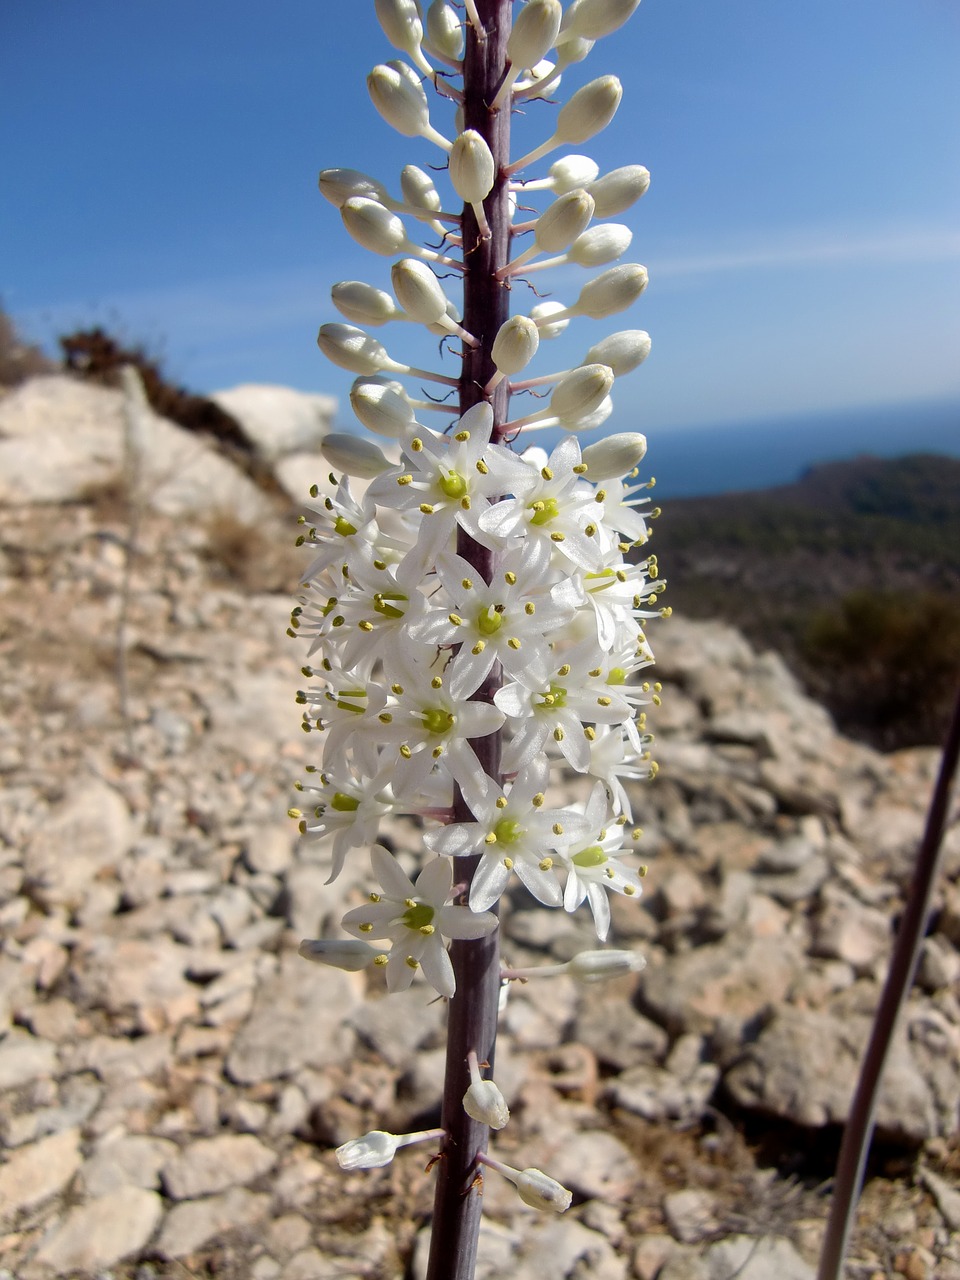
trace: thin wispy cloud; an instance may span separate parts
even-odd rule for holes
[[[952,229],[924,228],[897,232],[859,233],[834,232],[815,236],[802,233],[749,247],[651,258],[650,267],[658,279],[673,277],[753,270],[776,270],[810,266],[839,266],[874,263],[940,262],[960,260],[960,231]]]

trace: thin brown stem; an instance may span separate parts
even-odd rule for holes
[[[457,987],[449,1006],[447,1048],[442,1117],[447,1138],[439,1164],[427,1280],[470,1280],[474,1275],[480,1224],[482,1184],[478,1156],[486,1150],[489,1128],[467,1116],[461,1101],[470,1083],[468,1055],[472,1049],[493,1067],[500,983],[499,936],[497,932],[484,939],[452,942],[450,951]],[[464,129],[475,129],[488,142],[499,174],[483,208],[490,234],[483,235],[474,210],[467,204],[463,211],[464,291],[463,325],[477,340],[477,346],[465,349],[459,386],[461,415],[484,398],[484,390],[495,371],[490,353],[495,336],[509,313],[509,295],[495,274],[509,259],[509,189],[504,171],[509,161],[510,112],[489,109],[505,70],[505,51],[511,23],[512,0],[476,0],[477,26],[467,23],[464,63]],[[495,569],[495,555],[458,530],[457,551],[490,583]],[[501,783],[499,732],[471,742],[485,773]],[[494,440],[500,440],[507,417],[508,388],[504,381],[489,397],[494,411]],[[465,901],[480,855],[457,859],[456,878],[465,885],[461,900]],[[497,664],[474,697],[491,702],[502,680]],[[470,821],[473,817],[457,787],[454,802],[454,820]]]
[[[960,690],[945,741],[940,770],[931,799],[926,826],[890,964],[840,1148],[832,1203],[816,1280],[839,1280],[854,1217],[873,1130],[879,1086],[898,1016],[912,984],[929,915],[952,788],[960,759]]]

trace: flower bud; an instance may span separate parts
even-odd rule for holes
[[[379,326],[390,320],[403,318],[394,301],[387,292],[360,281],[341,281],[333,286],[331,292],[332,301],[343,316],[353,323]]]
[[[494,1081],[489,1079],[477,1079],[470,1086],[463,1096],[463,1105],[466,1112],[471,1118],[496,1130],[504,1128],[510,1117],[509,1109],[501,1091]]]
[[[639,5],[640,0],[574,0],[568,12],[565,28],[571,35],[591,40],[596,40],[611,33],[624,25]]]
[[[413,424],[415,420],[414,410],[408,401],[400,383],[381,377],[357,378],[350,391],[351,405],[358,420],[369,430],[384,437],[398,439],[405,428]]]
[[[565,314],[562,319],[552,322],[547,318],[558,313],[566,313],[566,307],[559,301],[550,300],[535,305],[531,308],[530,317],[537,325],[540,338],[545,339],[555,338],[569,326],[569,317]]]
[[[382,203],[389,198],[383,184],[360,171],[347,168],[332,168],[321,171],[319,178],[319,188],[322,195],[339,210],[349,198],[360,196],[378,201]]]
[[[526,98],[534,99],[552,96],[559,86],[561,79],[560,74],[553,74],[556,64],[548,59],[543,59],[533,66],[525,69],[525,75],[516,81],[515,90]]]
[[[629,165],[613,170],[590,183],[588,187],[589,192],[594,198],[596,206],[596,216],[603,218],[615,216],[630,207],[644,195],[650,185],[650,173],[643,165]]]
[[[372,443],[347,433],[330,433],[320,443],[320,452],[336,470],[344,474],[362,479],[373,479],[390,468],[391,464],[379,447]]]
[[[359,971],[369,966],[380,952],[363,940],[341,939],[302,940],[298,949],[298,954],[307,960],[352,972]]]
[[[626,309],[641,295],[648,283],[648,275],[645,267],[639,264],[623,264],[609,269],[584,285],[578,298],[571,310],[579,315],[599,319]]]
[[[449,176],[455,191],[465,203],[475,204],[483,201],[492,189],[495,178],[495,164],[490,148],[482,136],[476,131],[471,129],[459,134],[453,144],[449,158]]]
[[[391,1163],[401,1143],[398,1137],[384,1131],[374,1130],[359,1138],[350,1140],[336,1149],[336,1158],[341,1168],[348,1171],[383,1167]]]
[[[397,299],[404,310],[413,320],[426,325],[436,324],[447,312],[447,299],[440,284],[432,270],[424,263],[412,258],[402,258],[391,267],[391,280]]]
[[[583,363],[599,362],[610,366],[618,378],[634,370],[647,358],[651,348],[651,340],[649,334],[640,330],[628,330],[616,332],[602,339],[592,346],[584,357]]]
[[[453,61],[459,60],[462,54],[464,40],[461,20],[455,9],[445,0],[434,0],[427,11],[426,20],[427,38],[431,46],[448,60]]]
[[[574,429],[579,433],[589,432],[599,428],[608,420],[613,411],[613,401],[611,396],[607,395],[600,404],[592,413],[569,424],[570,429]]]
[[[614,383],[614,372],[604,364],[588,364],[580,367],[567,374],[558,382],[550,399],[549,412],[564,422],[576,422],[594,412],[606,397]]]
[[[375,66],[367,78],[368,89],[374,105],[385,121],[404,136],[411,137],[421,136],[430,128],[429,109],[426,93],[413,69],[399,59]]]
[[[644,457],[647,447],[646,437],[639,433],[622,433],[612,435],[587,446],[582,451],[582,461],[588,466],[587,476],[592,481],[600,481],[627,475]],[[612,954],[601,952],[601,955]]]
[[[622,86],[616,76],[608,75],[591,81],[576,92],[559,111],[554,136],[557,142],[579,144],[591,138],[604,129],[614,117],[622,97]]]
[[[493,362],[501,374],[512,376],[526,367],[538,349],[541,333],[534,320],[522,315],[513,315],[501,326],[493,343],[491,354]]]
[[[580,266],[589,267],[601,266],[616,260],[628,249],[632,241],[632,231],[623,224],[607,223],[586,230],[573,242],[568,251],[568,259]]]
[[[362,330],[351,325],[336,323],[328,323],[320,327],[317,342],[322,352],[333,363],[356,374],[374,374],[393,364],[382,344]]]
[[[598,177],[599,166],[589,157],[573,154],[555,161],[550,167],[549,174],[553,191],[560,196],[579,187],[586,187]]]
[[[582,233],[589,223],[594,211],[594,201],[583,188],[577,188],[559,197],[551,203],[538,220],[534,229],[534,237],[538,249],[552,253],[562,252]]]
[[[414,165],[406,165],[401,173],[400,182],[404,200],[414,208],[438,211],[442,208],[440,196],[432,179],[425,171]]]
[[[535,66],[553,46],[559,32],[562,15],[562,7],[559,0],[528,0],[527,4],[517,13],[506,47],[506,58],[515,66],[526,68]]]
[[[583,984],[590,984],[638,972],[646,966],[646,958],[638,952],[622,950],[595,950],[577,953],[568,963],[568,973],[577,981]]]
[[[419,49],[423,36],[423,29],[417,0],[375,0],[375,9],[378,20],[390,44],[405,53],[412,54]]]
[[[401,250],[408,241],[402,220],[377,201],[366,197],[351,197],[341,206],[341,216],[348,233],[363,247],[369,251],[384,256],[391,256]]]
[[[528,1168],[519,1173],[515,1184],[523,1202],[536,1209],[561,1213],[571,1205],[572,1193],[540,1170],[533,1168]]]

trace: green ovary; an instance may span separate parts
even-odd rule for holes
[[[626,680],[626,673],[624,669],[618,668],[612,668],[609,673],[606,680],[606,684],[610,686],[624,684]]]
[[[589,868],[600,866],[608,860],[607,856],[601,846],[593,846],[573,856],[571,860],[576,867]]]
[[[493,636],[502,628],[502,616],[492,605],[479,612],[476,623],[477,629],[482,636]]]
[[[351,812],[356,811],[359,807],[359,800],[344,793],[335,792],[330,802],[330,807],[336,811],[341,812]]]
[[[524,830],[516,819],[502,818],[493,829],[498,844],[510,846],[517,842]]]
[[[419,931],[432,924],[435,914],[434,908],[427,903],[417,903],[412,907],[408,908],[401,917],[402,925],[412,931]]]
[[[553,520],[559,513],[559,506],[555,498],[540,499],[540,510],[536,510],[532,503],[528,509],[534,512],[529,523],[536,526],[544,526]]]
[[[446,734],[454,726],[455,716],[450,712],[440,708],[425,710],[422,714],[422,723],[427,732],[439,736]]]
[[[541,707],[555,709],[566,707],[567,689],[552,683],[550,684],[549,690],[540,703]]]
[[[334,523],[334,531],[341,536],[346,537],[356,534],[357,530],[356,527],[343,517],[338,515]]]
[[[450,471],[438,481],[438,486],[445,497],[452,499],[459,499],[467,493],[467,483],[463,476],[455,471]]]

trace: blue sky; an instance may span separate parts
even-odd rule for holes
[[[725,0],[645,0],[626,28],[604,41],[563,81],[560,100],[589,78],[613,72],[624,82],[624,103],[609,130],[579,148],[607,168],[638,161],[653,173],[649,194],[624,216],[635,234],[627,259],[646,263],[652,283],[631,311],[608,322],[579,321],[539,359],[538,373],[575,362],[592,342],[615,328],[646,327],[655,341],[649,362],[617,387],[615,424],[647,430],[750,421],[802,412],[960,396],[960,121],[955,85],[960,56],[960,13],[954,0]],[[402,165],[440,162],[436,148],[394,135],[370,104],[363,78],[373,64],[396,56],[378,28],[372,0],[255,3],[251,0],[32,0],[0,6],[0,298],[30,337],[49,343],[56,332],[101,322],[162,355],[172,378],[204,391],[248,381],[277,382],[345,397],[352,378],[326,364],[314,345],[318,324],[338,317],[329,300],[329,286],[342,277],[388,286],[390,261],[360,251],[315,187],[318,169],[341,164],[370,171],[396,190]],[[422,365],[436,349],[407,325],[378,331],[390,350]],[[554,108],[535,103],[515,125],[516,145],[525,150],[551,131]],[[547,281],[561,300],[571,300],[586,274],[563,269]],[[439,103],[434,121],[451,128]]]

